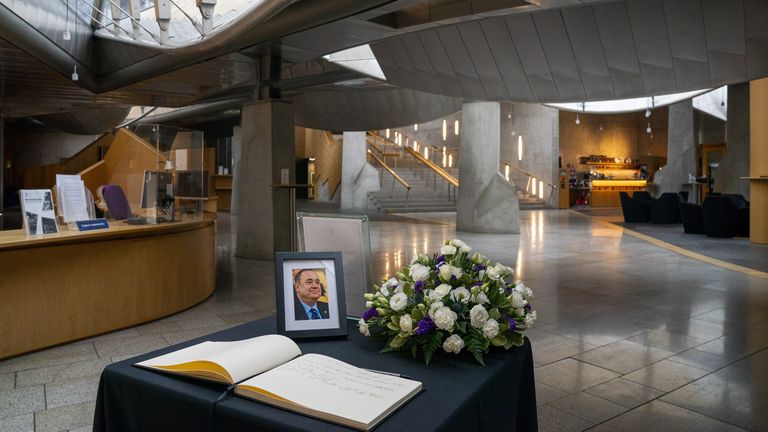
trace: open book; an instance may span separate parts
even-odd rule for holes
[[[422,387],[420,382],[398,377],[368,371],[348,364],[330,357],[317,354],[302,355],[297,345],[287,337],[276,335],[267,335],[239,341],[229,342],[206,342],[135,364],[140,367],[225,383],[235,384],[235,394],[289,410],[361,430],[369,430],[418,393]]]

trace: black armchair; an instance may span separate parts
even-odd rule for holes
[[[672,224],[680,222],[679,198],[676,193],[663,193],[660,197],[649,202],[650,208],[650,222],[656,224]]]
[[[733,199],[728,196],[709,196],[705,200],[702,206],[705,231],[706,235],[710,237],[717,237],[728,238],[736,236],[749,236],[749,207],[745,205],[741,207],[737,206],[738,199]]]
[[[641,200],[647,202],[653,201],[654,200],[648,191],[637,191],[633,193],[632,198],[634,199]]]
[[[681,201],[679,205],[680,205],[681,218],[685,234],[704,234],[705,230],[702,206],[700,205]]]
[[[626,223],[647,223],[650,219],[650,214],[649,203],[645,201],[631,197],[625,192],[619,192],[624,219]]]

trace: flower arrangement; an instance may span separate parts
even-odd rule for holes
[[[471,248],[459,239],[445,241],[439,253],[430,257],[424,253],[415,256],[410,265],[405,267],[392,278],[382,283],[380,287],[374,286],[375,292],[365,294],[367,309],[358,323],[359,332],[370,337],[370,329],[379,329],[388,341],[382,352],[410,350],[415,359],[420,349],[427,364],[441,347],[446,352],[457,354],[466,348],[480,364],[484,365],[484,356],[491,346],[509,348],[523,345],[523,332],[531,327],[536,318],[536,313],[529,302],[533,297],[533,291],[520,282],[506,282],[514,273],[513,269],[498,263],[492,266],[485,256],[477,252],[470,256]]]

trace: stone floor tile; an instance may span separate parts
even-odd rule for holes
[[[745,432],[743,429],[671,404],[656,400],[641,406],[590,429],[590,432],[646,432],[653,431],[676,432]]]
[[[749,328],[748,330],[729,334],[696,347],[698,350],[718,355],[736,360],[742,358],[759,351],[768,348],[768,330],[762,329]]]
[[[45,385],[46,400],[48,409],[56,408],[67,405],[77,404],[83,402],[96,400],[99,381],[99,376],[62,382],[57,382]]]
[[[0,391],[10,390],[15,388],[15,384],[16,374],[14,373],[8,373],[4,374],[0,374]]]
[[[185,330],[177,332],[164,333],[162,336],[170,346],[185,341],[219,331],[232,327],[231,323],[207,328],[202,328],[189,330]]]
[[[664,327],[668,332],[692,336],[701,339],[711,340],[721,337],[725,332],[725,328],[723,325],[703,320],[695,319],[691,319],[687,320],[681,320],[669,323]]]
[[[683,364],[674,362],[667,360],[663,360],[623,376],[622,378],[665,392],[669,392],[673,390],[697,379],[709,373],[708,371]]]
[[[668,351],[677,353],[689,349],[707,342],[707,339],[701,339],[691,336],[668,332],[664,329],[656,329],[628,339],[638,343],[652,346],[658,348]]]
[[[86,360],[95,359],[98,357],[96,352],[92,343],[74,343],[52,348],[29,354],[19,356],[8,360],[0,361],[0,373],[5,373],[25,370],[54,365],[66,364]]]
[[[136,329],[139,333],[139,334],[144,336],[151,335],[155,335],[169,332],[178,331],[182,330],[176,321],[171,321],[167,322],[161,321],[157,321],[150,323],[146,324],[136,327]]]
[[[733,362],[733,360],[729,358],[695,349],[690,349],[668,358],[668,360],[692,366],[709,371],[713,371],[721,368]]]
[[[71,429],[67,432],[92,432],[93,428],[93,425],[87,425],[85,426],[79,427],[77,428]]]
[[[624,374],[636,370],[667,357],[674,355],[674,353],[653,347],[626,340],[624,340],[574,356],[574,358],[600,367]]]
[[[271,310],[267,310],[265,311],[258,311],[244,312],[231,314],[219,315],[220,319],[227,324],[240,324],[249,322],[264,318],[273,314],[274,312]]]
[[[28,414],[0,419],[0,432],[34,432],[34,414]]]
[[[589,422],[553,407],[549,406],[541,406],[537,408],[538,422],[538,428],[539,432],[577,432],[585,430],[589,426]]]
[[[634,408],[660,396],[664,394],[663,392],[622,378],[617,378],[584,390],[586,392],[602,398],[611,401],[628,408]]]
[[[533,351],[534,360],[541,364],[545,364],[564,359],[595,348],[594,346],[586,343],[577,341],[560,336],[554,335],[553,336],[542,340],[535,338],[531,339]]]
[[[557,400],[548,404],[563,411],[583,419],[587,421],[591,424],[599,423],[616,416],[628,410],[626,407],[592,395],[584,392],[580,392]]]
[[[0,391],[0,419],[19,416],[24,414],[28,414],[45,408],[45,398],[43,385],[25,388],[2,391]]]
[[[84,402],[77,404],[64,406],[35,413],[35,432],[56,432],[84,427],[93,423],[94,407],[94,402]]]
[[[548,385],[538,382],[536,384],[536,401],[538,406],[546,405],[555,400],[568,396],[568,393],[557,389]]]
[[[598,384],[602,382],[610,380],[619,376],[617,373],[583,362],[569,358],[545,365],[535,369],[536,380],[567,393],[573,393]]]
[[[219,326],[226,324],[225,322],[216,316],[208,316],[206,317],[189,319],[177,320],[176,322],[182,330],[194,330],[204,328],[209,328]]]
[[[16,386],[18,388],[55,382],[95,376],[98,377],[106,366],[111,363],[110,359],[89,360],[62,365],[51,366],[23,371],[17,373]]]
[[[123,355],[132,354],[137,355],[169,346],[166,340],[160,335],[150,335],[146,336],[131,337],[123,339],[111,339],[97,342],[94,344],[100,358],[106,358]]]

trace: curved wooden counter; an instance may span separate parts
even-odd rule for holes
[[[40,238],[27,237],[22,230],[0,232],[0,359],[142,323],[169,315],[197,304],[212,294],[215,286],[215,225],[212,219],[156,225],[128,225],[123,222],[110,222],[110,229],[86,232],[66,231]]]

